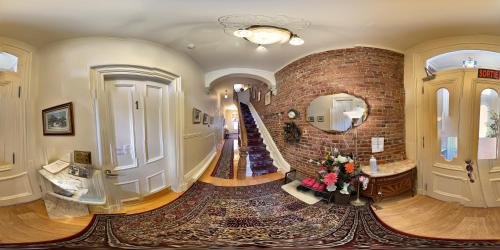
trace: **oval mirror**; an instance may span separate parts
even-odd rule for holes
[[[307,110],[306,120],[315,127],[325,131],[342,132],[349,130],[353,126],[355,127],[360,125],[368,118],[368,106],[363,99],[344,93],[330,95],[318,97],[311,102]]]

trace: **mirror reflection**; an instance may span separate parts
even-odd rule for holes
[[[325,131],[334,131],[341,132],[349,130],[353,126],[355,127],[360,125],[367,119],[368,113],[368,106],[364,100],[360,98],[344,93],[337,94],[318,97],[311,102],[307,110],[307,121],[315,127]]]

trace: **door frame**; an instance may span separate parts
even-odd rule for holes
[[[458,50],[473,49],[500,52],[500,36],[476,35],[472,36],[462,36],[450,37],[432,40],[421,43],[405,51],[404,72],[405,102],[405,130],[406,152],[407,158],[416,162],[418,171],[417,182],[417,190],[419,194],[428,194],[425,185],[427,180],[423,174],[428,166],[425,166],[424,160],[426,156],[424,148],[424,131],[421,130],[426,126],[425,114],[423,112],[424,101],[422,92],[424,84],[423,78],[426,77],[425,68],[427,59],[437,55]]]
[[[109,147],[102,145],[103,141],[107,141],[108,124],[101,114],[105,114],[106,110],[103,110],[103,105],[106,95],[104,91],[104,85],[106,80],[114,77],[125,77],[129,78],[137,77],[149,80],[164,82],[168,82],[169,87],[168,100],[170,116],[168,127],[169,127],[168,133],[174,135],[171,140],[166,141],[168,159],[167,160],[169,168],[167,170],[167,186],[169,186],[175,191],[181,191],[183,176],[183,154],[184,144],[183,140],[184,128],[184,95],[182,91],[181,77],[177,75],[161,69],[149,67],[133,65],[99,65],[90,68],[90,85],[93,102],[93,107],[95,114],[95,118],[97,149],[98,168],[105,169],[106,159],[109,155]]]
[[[36,129],[35,122],[32,122],[32,117],[34,117],[33,108],[34,100],[30,98],[33,68],[32,65],[34,48],[28,44],[12,39],[4,37],[0,37],[0,51],[4,51],[9,53],[18,57],[18,72],[9,74],[13,74],[20,79],[19,83],[20,91],[20,110],[19,119],[20,126],[19,131],[20,141],[19,151],[16,155],[16,165],[23,166],[25,171],[12,175],[1,177],[0,181],[7,180],[11,180],[15,178],[24,178],[26,185],[26,191],[9,197],[0,197],[0,206],[10,205],[32,201],[40,198],[42,194],[37,172],[38,166],[38,161],[31,157],[36,155],[36,149],[32,140],[36,137],[35,133]],[[11,168],[1,169],[2,172],[10,170]]]

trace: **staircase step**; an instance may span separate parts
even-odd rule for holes
[[[265,168],[267,169],[252,170],[252,176],[259,176],[268,174],[275,173],[277,172],[277,168],[273,166],[274,167]]]
[[[252,170],[254,169],[265,168],[273,165],[273,160],[268,158],[269,159],[261,160],[251,161],[250,164],[250,166]]]
[[[273,160],[270,156],[270,154],[267,150],[262,138],[259,130],[248,106],[242,103],[241,104],[241,110],[242,112],[244,125],[247,131],[248,144],[249,162],[250,167],[252,171],[252,176],[258,176],[277,172],[277,168],[273,164]]]

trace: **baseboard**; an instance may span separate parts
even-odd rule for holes
[[[263,140],[266,145],[266,149],[270,152],[270,155],[279,171],[283,173],[290,171],[291,167],[289,163],[284,159],[281,153],[277,147],[273,139],[262,120],[256,110],[250,102],[248,105]]]
[[[210,164],[216,156],[217,155],[217,151],[215,145],[213,148],[207,156],[194,168],[186,174],[184,175],[183,182],[181,186],[181,191],[186,191],[192,184],[196,182],[205,171],[210,165]]]

